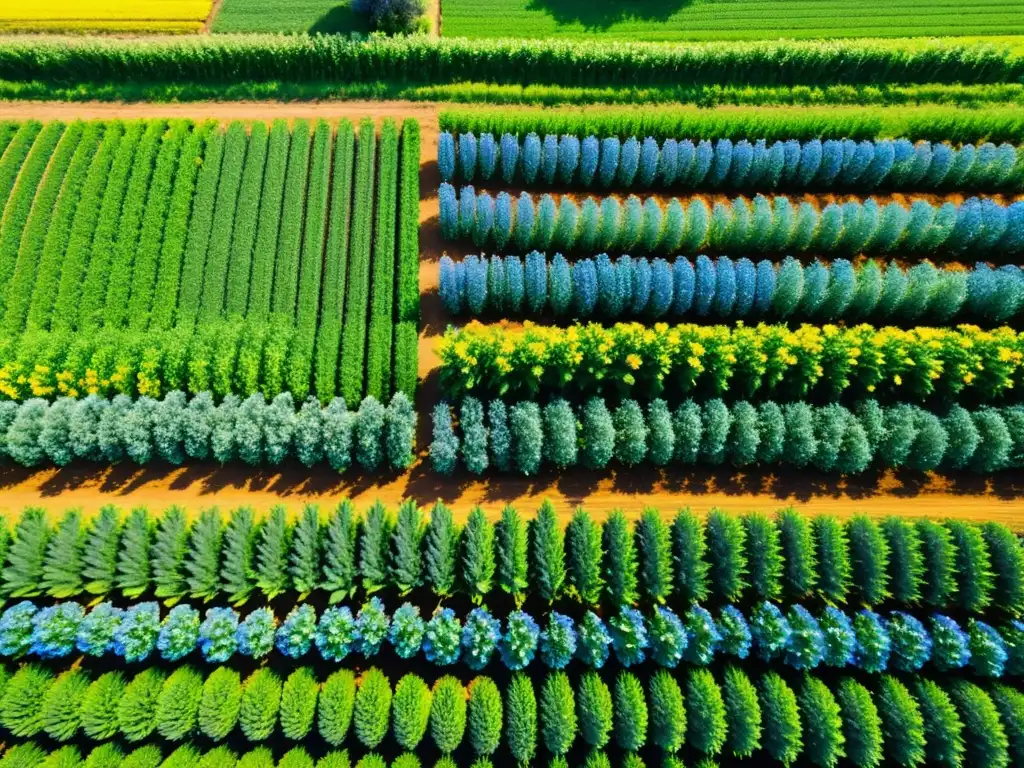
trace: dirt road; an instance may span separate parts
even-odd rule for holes
[[[477,503],[495,517],[508,502],[531,514],[545,497],[552,500],[565,515],[579,504],[598,514],[618,507],[634,515],[647,506],[670,510],[687,505],[700,512],[715,507],[737,512],[793,505],[809,511],[845,516],[853,514],[953,517],[1000,520],[1024,532],[1024,477],[1003,475],[988,479],[971,476],[952,478],[886,475],[843,481],[810,472],[780,474],[685,471],[666,476],[652,470],[597,474],[577,472],[561,477],[546,475],[536,478],[442,478],[431,472],[421,459],[411,471],[392,479],[345,479],[324,468],[312,473],[298,466],[277,470],[254,470],[241,466],[193,465],[179,469],[164,466],[99,468],[82,466],[34,471],[10,467],[0,468],[0,512],[44,504],[55,509],[78,507],[91,512],[108,503],[126,507],[145,505],[158,510],[174,503],[194,509],[215,505],[225,509],[247,504],[261,510],[282,502],[294,509],[309,500],[327,504],[347,496],[363,507],[379,499],[392,506],[409,496],[426,505],[441,498],[463,516]],[[0,103],[0,120],[170,117],[229,120],[309,119],[416,118],[421,122],[422,147],[420,223],[422,318],[419,352],[420,391],[417,404],[420,417],[419,444],[423,450],[430,441],[429,413],[438,396],[436,344],[447,322],[437,294],[439,260],[442,254],[463,255],[461,248],[442,241],[439,230],[437,188],[440,181],[436,163],[438,105],[407,102],[254,103],[248,102],[165,104],[49,103]]]

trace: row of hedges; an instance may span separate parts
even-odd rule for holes
[[[190,743],[166,751],[153,744],[124,749],[112,741],[87,750],[68,745],[48,751],[34,741],[8,746],[0,763],[5,768],[71,768],[82,765],[88,768],[186,768],[193,765],[199,768],[297,768],[351,768],[353,764],[347,750],[327,752],[315,760],[304,747],[294,747],[286,751],[275,761],[273,751],[263,746],[237,754],[226,746],[202,749]],[[357,768],[387,768],[387,763],[378,755],[370,753],[356,763]],[[421,763],[415,755],[408,754],[392,762],[393,768],[421,768]],[[437,762],[438,768],[456,768],[456,764],[447,758]],[[488,761],[480,761],[476,768],[492,768]]]
[[[420,138],[419,124],[414,120],[406,120],[403,125],[399,186],[398,221],[397,307],[394,344],[395,390],[406,394],[410,399],[414,398],[418,377],[418,335],[420,312],[419,270]]]
[[[609,609],[643,603],[741,602],[756,599],[798,601],[820,598],[831,603],[926,605],[933,609],[981,613],[991,609],[1019,615],[1024,609],[1024,554],[1016,537],[1002,524],[941,523],[890,518],[878,523],[861,516],[842,523],[831,517],[808,517],[786,509],[773,518],[757,513],[735,518],[713,510],[704,521],[686,509],[669,518],[648,509],[634,526],[618,511],[600,523],[580,509],[563,529],[554,506],[546,502],[528,523],[509,505],[495,524],[477,507],[462,528],[442,503],[435,504],[427,520],[411,500],[400,507],[396,519],[378,502],[361,518],[346,501],[323,518],[315,506],[307,506],[293,523],[282,506],[260,519],[244,506],[227,516],[212,507],[190,522],[181,508],[170,508],[155,519],[140,507],[125,518],[110,506],[89,522],[75,509],[51,527],[41,509],[27,509],[9,531],[2,527],[2,595],[14,598],[48,595],[60,599],[82,595],[230,601],[237,606],[252,598],[324,592],[332,603],[389,588],[403,594],[422,588],[441,598],[458,593],[477,600],[506,593],[520,603],[530,594],[549,604],[564,599]]]
[[[443,181],[502,181],[507,184],[575,186],[608,189],[727,189],[734,190],[817,189],[870,190],[880,189],[935,190],[999,189],[1016,190],[1024,186],[1024,151],[1011,144],[968,144],[957,149],[947,143],[913,142],[906,138],[856,142],[851,139],[801,142],[795,139],[768,141],[720,138],[716,142],[669,138],[660,143],[650,135],[646,139],[587,136],[530,133],[522,137],[506,132],[496,139],[493,133],[459,133],[457,138],[445,130],[438,139],[438,165]]]
[[[987,141],[1021,143],[1024,138],[1024,117],[1014,108],[973,110],[938,103],[897,110],[875,107],[841,110],[818,106],[757,107],[722,110],[697,109],[691,106],[655,106],[647,103],[644,109],[617,106],[564,110],[476,106],[444,110],[439,115],[440,130],[455,134],[468,133],[502,135],[550,134],[575,136],[581,140],[588,136],[617,136],[622,142],[633,136],[649,136],[658,141],[687,137],[694,141],[728,138],[734,141],[760,137],[767,141],[866,140],[907,138],[911,141],[950,142],[954,144],[973,144]],[[916,99],[920,102],[942,99]]]
[[[504,748],[519,764],[528,764],[544,753],[558,759],[576,746],[600,750],[611,745],[629,754],[650,747],[669,757],[685,748],[695,755],[769,758],[789,765],[802,757],[810,764],[830,768],[846,755],[857,766],[876,766],[882,761],[913,768],[946,753],[955,762],[1005,768],[1019,760],[1024,729],[1024,694],[1007,686],[980,687],[964,680],[941,684],[915,676],[903,682],[886,675],[866,686],[849,677],[827,683],[809,674],[789,682],[773,671],[752,677],[732,666],[717,675],[699,668],[676,678],[662,670],[643,680],[623,671],[611,682],[590,671],[576,680],[559,671],[535,682],[519,673],[501,688],[488,677],[477,677],[467,685],[448,675],[430,685],[411,673],[392,683],[379,669],[371,668],[357,678],[349,670],[338,670],[321,683],[309,669],[299,668],[283,681],[269,669],[258,670],[242,682],[238,673],[224,667],[206,678],[188,666],[169,673],[150,668],[128,681],[117,671],[93,678],[80,669],[56,676],[41,668],[27,664],[5,681],[0,721],[11,734],[22,738],[42,734],[64,741],[80,733],[90,741],[119,735],[130,744],[155,735],[175,743],[197,732],[217,742],[237,729],[252,743],[280,734],[285,741],[301,741],[315,733],[332,747],[347,742],[371,750],[393,743],[406,750],[433,749],[448,755],[464,744],[476,755],[489,756]]]
[[[492,466],[499,471],[534,475],[545,465],[561,471],[578,466],[600,471],[613,463],[626,469],[645,464],[669,468],[694,465],[808,468],[851,476],[871,469],[908,468],[918,471],[967,470],[984,474],[1024,466],[1024,407],[983,408],[972,411],[956,406],[943,416],[908,404],[884,407],[873,400],[861,401],[851,410],[837,403],[817,407],[802,401],[780,405],[770,400],[756,406],[743,400],[728,404],[717,398],[700,403],[688,399],[672,410],[663,399],[654,399],[643,407],[631,398],[611,407],[597,396],[576,407],[560,397],[549,402],[522,401],[508,406],[501,400],[489,401],[486,410],[480,401],[468,397],[461,403],[457,433],[448,403],[442,401],[434,408],[431,454],[435,471],[449,475],[456,469],[456,456],[476,475]]]
[[[407,602],[390,615],[376,596],[354,613],[348,606],[327,608],[319,617],[308,603],[293,609],[280,625],[270,608],[256,608],[243,621],[233,608],[210,608],[202,621],[198,609],[178,604],[161,620],[157,603],[136,603],[125,611],[103,601],[86,613],[81,604],[64,602],[41,609],[27,600],[8,608],[0,618],[0,655],[17,658],[28,654],[45,659],[66,658],[77,651],[97,658],[116,656],[135,663],[158,656],[169,663],[200,654],[205,661],[220,665],[236,655],[260,660],[275,648],[287,658],[300,659],[314,652],[327,662],[340,662],[351,656],[375,657],[386,643],[403,659],[416,659],[422,650],[428,663],[446,667],[461,662],[476,672],[498,663],[512,671],[524,670],[534,662],[550,669],[564,669],[575,659],[588,668],[603,669],[613,650],[615,661],[625,669],[649,661],[673,669],[682,663],[705,666],[724,656],[743,660],[752,654],[764,663],[789,666],[797,670],[855,667],[872,675],[888,671],[917,672],[927,666],[937,672],[965,671],[988,678],[1024,675],[1024,623],[1012,620],[1001,632],[988,624],[970,618],[965,631],[950,617],[935,612],[924,621],[902,611],[883,616],[864,609],[851,616],[830,605],[816,615],[798,603],[785,611],[767,600],[753,606],[745,615],[733,604],[723,607],[716,620],[706,609],[694,605],[682,616],[660,605],[647,615],[628,607],[604,621],[590,610],[577,622],[555,611],[548,611],[544,630],[531,614],[518,610],[499,620],[485,608],[475,608],[461,620],[452,609],[438,608],[427,622],[421,619],[419,609]],[[875,602],[883,579],[866,580],[867,602]],[[778,573],[763,575],[764,586],[782,588]]]
[[[994,269],[982,262],[969,269],[938,268],[926,260],[906,269],[896,262],[835,260],[829,264],[817,260],[805,266],[791,256],[776,264],[769,260],[732,259],[727,256],[665,259],[623,256],[613,260],[605,254],[569,262],[559,253],[550,258],[535,250],[524,256],[470,255],[458,262],[445,255],[440,260],[439,292],[446,311],[454,315],[509,317],[536,317],[550,313],[557,318],[613,320],[634,317],[647,320],[682,319],[690,315],[722,319],[767,317],[783,319],[928,322],[938,324],[969,318],[995,324],[1012,319],[1024,309],[1024,272],[1015,265]]]
[[[0,80],[80,81],[86,75],[93,81],[230,83],[247,80],[348,83],[387,80],[444,84],[478,80],[497,83],[624,86],[687,83],[803,84],[1018,83],[1024,75],[1024,58],[1006,48],[984,44],[934,41],[785,41],[670,45],[643,43],[607,43],[557,40],[474,40],[420,36],[359,40],[333,36],[227,35],[137,40],[7,37],[0,46]]]
[[[217,404],[210,392],[202,392],[189,400],[182,391],[172,391],[161,399],[141,397],[133,401],[123,394],[109,400],[93,394],[81,399],[62,397],[51,403],[37,397],[18,404],[11,401],[0,401],[0,457],[29,468],[51,463],[61,467],[77,460],[104,463],[131,462],[142,466],[160,460],[177,466],[188,460],[227,462],[240,461],[253,466],[275,466],[294,458],[309,468],[325,462],[340,473],[354,466],[371,473],[387,467],[398,471],[407,468],[414,460],[416,417],[411,401],[402,393],[396,393],[387,406],[370,396],[363,399],[356,411],[349,411],[339,396],[325,406],[310,396],[298,410],[290,392],[281,393],[268,402],[261,393],[243,399],[230,394]]]
[[[1022,337],[1008,326],[988,331],[965,325],[955,329],[917,327],[909,330],[863,325],[847,327],[803,325],[792,330],[787,325],[714,326],[620,323],[610,326],[574,324],[566,328],[545,327],[526,322],[521,329],[485,326],[474,321],[461,328],[448,328],[438,349],[443,387],[451,395],[531,397],[542,391],[651,397],[669,393],[678,400],[693,392],[748,398],[759,396],[799,400],[815,393],[832,399],[844,393],[855,397],[892,396],[904,399],[923,399],[935,394],[950,398],[969,396],[985,402],[1022,388]]]
[[[970,198],[959,205],[950,201],[937,205],[918,198],[908,208],[896,201],[881,204],[871,197],[864,201],[831,202],[820,209],[806,200],[796,205],[786,197],[757,195],[751,203],[741,197],[710,203],[700,198],[668,200],[664,207],[657,199],[628,196],[623,203],[614,197],[588,198],[580,205],[565,194],[558,199],[545,193],[537,203],[527,191],[514,198],[508,192],[477,194],[472,186],[463,187],[458,194],[452,185],[443,182],[439,189],[441,231],[446,240],[469,239],[477,246],[501,249],[513,242],[521,251],[550,249],[591,253],[612,251],[668,254],[698,252],[705,249],[738,253],[884,254],[898,250],[925,255],[957,255],[973,249],[990,257],[1006,258],[1024,252],[1024,200],[1005,206],[990,198]]]

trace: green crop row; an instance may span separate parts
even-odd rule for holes
[[[419,279],[419,182],[420,138],[418,122],[408,120],[403,124],[398,219],[397,320],[394,343],[395,355],[395,390],[403,392],[411,398],[415,395],[418,373]]]
[[[376,145],[372,121],[366,119],[360,124],[357,154],[349,271],[341,351],[339,390],[347,403],[356,404],[363,393],[367,312],[368,308],[372,235],[375,159]]]
[[[1005,684],[982,687],[964,681],[936,682],[915,674],[902,681],[886,675],[866,686],[850,677],[826,682],[812,674],[786,679],[773,671],[752,675],[735,665],[717,673],[698,668],[676,675],[667,672],[569,675],[559,670],[537,680],[520,673],[499,684],[483,675],[465,684],[451,674],[428,683],[411,672],[393,682],[375,666],[357,675],[343,668],[320,680],[313,670],[302,666],[283,678],[267,667],[243,677],[226,666],[206,676],[188,665],[169,672],[151,667],[129,677],[117,671],[99,675],[75,668],[57,675],[31,663],[4,677],[0,722],[9,733],[22,739],[44,734],[56,741],[102,741],[118,736],[133,744],[155,736],[172,743],[184,741],[196,733],[217,743],[238,732],[249,742],[320,740],[333,747],[343,744],[366,750],[390,747],[448,755],[464,744],[479,757],[489,758],[502,749],[522,766],[546,756],[562,767],[574,745],[592,751],[586,766],[610,766],[601,749],[612,748],[626,753],[622,766],[644,766],[640,751],[676,767],[681,749],[697,758],[722,756],[792,764],[798,760],[827,768],[848,757],[854,765],[871,768],[885,761],[908,768],[937,763],[1005,768],[1020,761],[1024,737],[1024,694]],[[386,765],[364,759],[358,765]]]
[[[276,80],[345,83],[387,80],[444,84],[473,80],[515,84],[527,82],[564,85],[615,85],[695,83],[806,84],[966,83],[1019,83],[1024,70],[1024,57],[1011,46],[949,40],[857,40],[730,42],[682,45],[551,40],[473,40],[417,36],[355,41],[346,36],[219,35],[186,39],[150,39],[9,37],[0,41],[0,79],[18,81],[79,82],[85,72],[92,81],[173,82],[177,84]]]
[[[310,390],[314,361],[324,375],[316,390],[324,402],[337,392],[339,346],[352,351],[349,397],[356,406],[364,394],[371,264],[374,245],[381,258],[373,262],[372,389],[390,395],[395,307],[398,170],[398,135],[393,121],[383,126],[384,162],[376,168],[374,124],[368,119],[361,140],[361,183],[352,194],[352,128],[344,122],[336,151],[333,125],[298,121],[291,132],[282,120],[268,132],[266,124],[234,122],[225,131],[212,124],[157,120],[133,122],[0,125],[9,145],[0,159],[0,189],[10,187],[0,223],[0,270],[7,282],[0,290],[0,324],[7,332],[9,344],[26,350],[19,336],[26,333],[44,345],[51,343],[50,330],[79,347],[99,329],[191,334],[191,328],[233,317],[260,323],[286,321],[300,329],[289,341],[284,386],[302,400]],[[342,311],[352,320],[353,334],[342,344]],[[349,216],[354,204],[357,212],[349,261]],[[374,205],[375,178],[380,173],[382,201]],[[134,361],[125,370],[129,380],[139,372]],[[318,337],[319,324],[325,319],[331,327]],[[277,360],[266,363],[276,370],[283,364]]]
[[[393,346],[396,229],[399,163],[397,126],[393,119],[387,119],[382,125],[380,147],[370,313],[368,336],[366,392],[376,396],[391,389],[391,358]]]
[[[349,240],[355,148],[353,126],[348,120],[339,124],[336,144],[326,246],[320,319],[314,348],[317,396],[324,399],[334,394],[338,376],[338,358],[342,335],[342,320],[345,310],[346,280],[349,263]]]

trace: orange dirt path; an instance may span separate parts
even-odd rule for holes
[[[0,119],[123,119],[154,117],[230,120],[308,119],[417,118],[421,123],[422,146],[420,222],[422,317],[419,351],[420,391],[418,397],[420,458],[411,470],[395,478],[343,478],[328,469],[307,470],[293,465],[277,469],[254,469],[239,465],[194,464],[178,468],[156,465],[140,469],[129,465],[101,468],[85,465],[37,470],[0,466],[0,512],[12,512],[31,505],[45,505],[55,510],[77,507],[91,514],[107,503],[125,507],[144,505],[156,510],[175,504],[195,510],[216,505],[225,510],[247,504],[261,511],[281,502],[294,510],[307,501],[327,505],[347,496],[362,508],[379,499],[392,506],[410,496],[426,506],[439,499],[451,505],[460,518],[478,503],[494,518],[507,502],[532,515],[543,499],[550,499],[566,517],[578,504],[599,515],[618,507],[635,516],[648,506],[668,511],[687,506],[701,513],[715,507],[734,512],[776,509],[790,504],[809,512],[848,516],[853,514],[955,517],[977,520],[999,520],[1024,533],[1024,474],[1007,472],[989,479],[968,475],[950,478],[893,473],[843,480],[809,471],[787,473],[686,470],[663,473],[649,469],[627,472],[544,474],[537,478],[471,477],[464,474],[447,480],[431,472],[424,457],[430,438],[429,412],[439,397],[436,344],[447,323],[437,292],[440,256],[446,251],[458,256],[471,249],[442,242],[438,224],[437,115],[440,105],[408,102],[239,102],[147,104],[0,102]]]

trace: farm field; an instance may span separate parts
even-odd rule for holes
[[[0,444],[0,768],[663,768],[739,766],[1011,768],[1024,763],[1024,116],[1018,103],[1024,60],[1012,38],[854,40],[641,42],[274,34],[311,23],[295,7],[235,6],[236,19],[265,17],[267,35],[0,37]]]
[[[7,3],[0,10],[0,32],[61,32],[84,33],[92,32],[173,33],[190,33],[202,30],[212,10],[214,0],[56,0],[39,5],[24,3]]]
[[[658,0],[637,5],[577,0],[488,0],[442,0],[442,29],[444,36],[548,38],[662,41],[754,40],[786,38],[817,39],[856,37],[1000,36],[1024,33],[1024,5],[1016,0],[995,0],[967,7],[943,0],[932,3],[914,0],[887,3],[882,14],[874,4],[853,0],[832,3],[821,0],[785,0],[781,3],[758,0]]]
[[[223,0],[211,26],[211,31],[215,33],[253,33],[272,32],[342,34],[365,33],[369,30],[366,17],[355,12],[349,2],[337,2],[333,0],[288,0],[284,2],[277,0]]]

